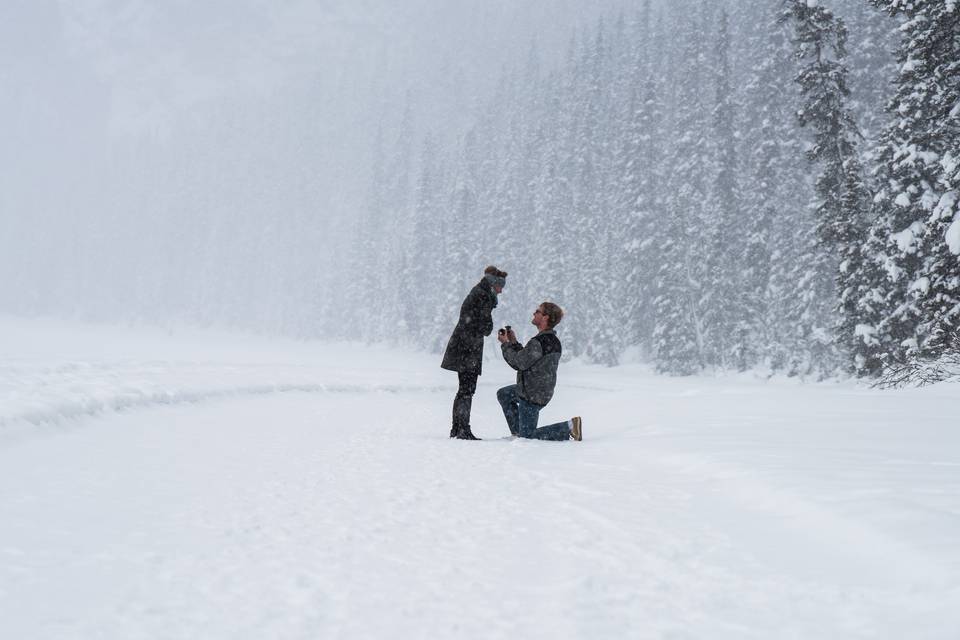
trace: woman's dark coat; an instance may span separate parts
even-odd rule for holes
[[[441,367],[453,371],[481,374],[484,337],[490,335],[493,329],[492,310],[497,306],[497,297],[489,281],[483,278],[478,284],[473,287],[461,305],[459,320],[447,345],[442,362]]]

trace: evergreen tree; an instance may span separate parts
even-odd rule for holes
[[[763,26],[750,37],[761,62],[750,72],[743,115],[745,173],[748,177],[744,191],[744,227],[748,233],[744,271],[743,309],[750,319],[745,348],[773,370],[796,374],[805,372],[809,359],[809,333],[803,330],[808,305],[800,294],[802,283],[806,281],[814,220],[808,207],[809,195],[813,188],[808,165],[803,156],[800,127],[795,115],[799,100],[798,86],[793,82],[798,67],[791,38],[793,29],[780,19],[781,9],[774,5],[766,8],[761,16],[753,18]]]
[[[610,286],[612,238],[610,191],[611,133],[613,116],[610,102],[611,72],[611,57],[605,29],[601,22],[592,43],[585,42],[583,56],[580,115],[577,131],[575,189],[578,199],[578,238],[573,248],[580,283],[583,288],[580,293],[581,303],[577,326],[588,357],[593,361],[609,365],[616,364],[618,355],[618,314]]]
[[[655,320],[653,335],[653,349],[658,370],[683,375],[694,373],[704,367],[705,338],[701,305],[704,270],[703,256],[697,251],[702,227],[709,150],[706,141],[708,125],[702,97],[705,62],[701,22],[684,15],[678,18],[683,27],[676,32],[684,50],[680,59],[675,110],[675,141],[668,160],[671,172],[661,221],[665,238],[659,243],[660,263],[657,274],[657,294],[653,301]]]
[[[737,219],[740,207],[737,181],[738,159],[734,129],[735,107],[731,79],[729,29],[727,11],[721,8],[718,18],[718,32],[714,51],[715,87],[710,147],[712,156],[710,169],[712,177],[705,213],[704,227],[708,239],[705,259],[708,266],[705,274],[702,303],[705,326],[709,326],[705,358],[712,363],[724,367],[734,365],[742,370],[746,368],[746,319],[741,299],[740,269],[743,262],[743,252],[738,230]]]
[[[874,285],[865,300],[880,307],[881,320],[868,329],[884,351],[897,360],[915,354],[934,357],[943,352],[960,329],[960,245],[958,221],[960,181],[960,34],[960,9],[954,1],[909,2],[873,0],[875,6],[902,20],[895,94],[886,108],[891,119],[880,139],[878,179],[877,214],[870,239],[889,278]]]
[[[432,135],[427,135],[423,142],[413,213],[414,218],[412,251],[408,256],[406,264],[398,276],[402,317],[415,343],[428,348],[438,348],[432,341],[439,340],[441,326],[435,326],[439,319],[435,316],[444,293],[441,289],[442,277],[446,270],[444,251],[447,245],[443,233],[442,217],[443,195],[443,175],[436,144]]]
[[[813,146],[807,151],[808,159],[821,169],[815,184],[817,200],[815,207],[815,244],[811,249],[811,272],[804,295],[808,297],[812,336],[818,340],[820,331],[836,332],[836,341],[844,355],[849,369],[869,367],[874,355],[868,345],[858,337],[857,326],[862,324],[857,303],[864,269],[862,252],[867,228],[864,213],[868,206],[869,194],[862,177],[862,169],[856,152],[859,133],[846,105],[849,90],[846,83],[847,70],[844,63],[847,32],[843,22],[822,6],[811,6],[804,0],[796,0],[790,4],[785,15],[794,24],[798,59],[804,64],[796,77],[804,100],[798,114],[800,124],[814,130]],[[839,306],[838,326],[829,326],[833,308]],[[826,371],[830,367],[828,361],[819,365]],[[819,353],[817,359],[825,360],[828,353]],[[835,290],[826,285],[833,279]]]
[[[544,146],[543,159],[537,185],[540,238],[541,243],[534,256],[532,277],[543,289],[537,296],[558,302],[568,310],[564,325],[578,326],[578,314],[575,306],[576,290],[570,283],[570,260],[568,252],[576,235],[573,183],[573,152],[572,137],[569,133],[572,116],[571,109],[572,79],[569,73],[554,72],[548,80],[547,86],[555,87],[550,95],[546,113],[541,120],[541,135]],[[569,353],[577,353],[577,347],[572,346]]]
[[[741,302],[745,324],[740,335],[741,356],[745,362],[753,363],[762,361],[773,368],[782,367],[785,358],[777,346],[780,326],[785,316],[773,312],[772,307],[785,296],[774,296],[776,278],[773,274],[782,263],[773,259],[774,253],[783,256],[783,238],[775,233],[775,221],[786,203],[782,193],[786,175],[795,174],[790,167],[784,167],[784,160],[796,156],[793,149],[786,148],[792,138],[787,114],[792,97],[783,78],[793,76],[791,67],[792,53],[783,27],[775,16],[765,15],[760,21],[761,29],[753,35],[751,44],[761,62],[749,72],[745,93],[745,108],[740,116],[740,125],[745,132],[743,149],[745,182],[743,192],[742,226],[746,235],[745,239]]]
[[[657,247],[653,240],[657,225],[659,186],[663,177],[660,130],[663,113],[661,94],[651,52],[650,4],[648,0],[643,3],[633,36],[636,46],[623,60],[629,95],[620,137],[621,143],[615,169],[619,180],[616,184],[615,217],[622,234],[619,244],[615,247],[620,267],[617,274],[620,283],[617,307],[627,322],[619,338],[633,347],[648,344],[653,328],[653,314],[649,303],[654,297],[653,285],[657,262]]]
[[[886,123],[884,107],[889,97],[891,79],[898,73],[893,53],[897,45],[895,23],[865,0],[840,0],[831,5],[835,14],[843,19],[848,29],[847,63],[850,94],[847,103],[861,132],[868,144],[862,145],[860,150],[864,166],[871,166],[873,162],[872,153],[882,129]]]

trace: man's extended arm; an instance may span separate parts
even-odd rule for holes
[[[503,356],[508,365],[514,369],[520,371],[526,370],[543,357],[542,348],[539,340],[534,338],[529,341],[525,347],[521,347],[519,343],[515,342],[505,342],[501,344],[501,348]]]

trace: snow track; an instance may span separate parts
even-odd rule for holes
[[[185,389],[154,390],[130,387],[119,389],[105,389],[73,400],[47,399],[37,403],[35,408],[0,417],[0,429],[21,425],[46,426],[62,424],[69,421],[100,416],[112,412],[122,412],[159,406],[202,403],[214,400],[295,392],[308,393],[407,393],[415,391],[448,391],[442,386],[429,387],[402,385],[347,385],[291,382],[240,386]]]
[[[498,439],[505,431],[493,391],[510,378],[491,360],[474,402],[474,426],[481,443],[446,439],[454,381],[428,356],[336,346],[258,345],[256,354],[191,343],[189,350],[210,357],[190,362],[180,340],[162,342],[175,357],[160,360],[142,337],[139,361],[128,344],[121,359],[98,348],[94,357],[29,357],[20,339],[3,362],[3,423],[24,437],[0,439],[0,636],[14,638],[573,638],[956,638],[960,633],[960,489],[958,440],[951,419],[958,392],[950,386],[892,395],[841,385],[809,385],[737,379],[663,379],[627,367],[616,371],[563,364],[560,390],[543,418],[585,415],[583,443],[549,443]],[[60,411],[57,399],[68,407],[88,401],[95,411]],[[23,418],[27,404],[56,424]]]

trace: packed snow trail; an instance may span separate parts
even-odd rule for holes
[[[953,420],[959,390],[948,385],[911,392],[878,392],[850,385],[810,385],[748,378],[659,378],[633,366],[614,370],[564,363],[556,400],[544,411],[548,419],[585,415],[583,443],[496,440],[506,432],[493,392],[510,378],[494,359],[487,364],[474,404],[475,443],[446,439],[454,381],[427,355],[339,345],[323,346],[229,337],[199,340],[114,330],[98,341],[95,329],[29,331],[14,324],[2,345],[0,459],[0,638],[288,638],[444,637],[459,638],[957,638],[960,630],[960,444]],[[104,402],[96,412],[31,422],[65,397],[113,399],[121,388],[144,394],[174,388],[194,401],[114,406]],[[62,344],[86,331],[86,346],[60,356]]]

